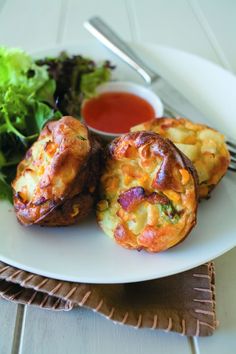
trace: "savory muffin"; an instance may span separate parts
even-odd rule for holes
[[[197,177],[195,169],[187,157],[182,154],[172,142],[155,133],[154,132],[135,132],[124,135],[114,140],[108,147],[105,169],[101,179],[101,199],[97,206],[97,215],[98,221],[105,233],[114,238],[117,243],[127,248],[134,249],[144,249],[151,252],[157,252],[165,250],[175,245],[184,239],[195,224],[198,200],[197,187]]]
[[[100,156],[101,149],[99,144],[91,137],[86,127],[73,117],[66,116],[57,121],[49,122],[42,131],[38,139],[27,152],[23,161],[18,165],[16,177],[12,184],[14,195],[14,205],[17,217],[20,222],[25,225],[36,224],[52,226],[67,225],[75,223],[89,213],[94,203],[97,186],[97,182],[99,178]]]
[[[211,191],[219,182],[226,172],[230,161],[230,156],[226,146],[224,136],[217,131],[205,125],[193,123],[187,119],[181,118],[177,119],[164,117],[145,122],[132,128],[131,131],[153,131],[172,141],[193,163],[197,171],[199,180],[199,198],[208,198]]]

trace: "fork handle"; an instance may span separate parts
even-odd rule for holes
[[[139,73],[148,84],[152,83],[155,80],[159,77],[156,73],[145,64],[134,52],[112,29],[102,20],[98,17],[93,17],[84,23],[84,27],[103,44],[120,58],[128,64]]]

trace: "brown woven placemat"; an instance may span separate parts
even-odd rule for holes
[[[164,278],[143,282],[124,284],[90,284],[61,281],[44,277],[21,270],[0,262],[0,297],[19,303],[36,306],[51,310],[70,310],[76,307],[84,306],[102,314],[114,322],[133,326],[138,329],[143,327],[177,332],[183,335],[194,336],[207,336],[213,334],[216,327],[215,300],[215,287],[214,264],[211,262],[182,273]]]

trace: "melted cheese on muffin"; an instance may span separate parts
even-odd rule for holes
[[[194,225],[196,221],[197,193],[195,173],[190,165],[170,141],[164,139],[156,134],[145,132],[131,133],[115,140],[110,147],[110,155],[106,162],[105,171],[101,179],[102,195],[102,200],[98,203],[97,210],[98,221],[105,233],[112,237],[121,245],[128,248],[143,249],[153,252],[161,251],[173,246],[184,238]]]
[[[73,165],[63,168],[68,161],[62,161],[65,159],[61,159],[60,152],[65,146],[62,135],[68,131],[67,126],[62,123],[60,125],[61,134],[57,136],[58,128],[52,135],[52,131],[46,131],[40,136],[39,140],[34,143],[31,149],[28,153],[25,160],[22,161],[18,169],[17,177],[13,183],[13,187],[16,193],[25,201],[37,202],[40,197],[47,186],[47,197],[56,197],[57,199],[62,197],[71,181],[74,179],[77,172]],[[79,140],[80,150],[79,148],[80,159],[83,159],[90,150],[90,146],[86,128],[80,123],[76,131],[72,131],[72,135],[70,138],[75,147],[77,140]]]
[[[89,179],[89,164],[87,167],[87,162],[90,156],[93,156],[93,150],[87,128],[77,120],[71,117],[64,117],[58,121],[48,123],[41,133],[38,139],[27,152],[24,160],[18,165],[16,177],[12,184],[14,192],[14,205],[19,219],[22,223],[29,224],[36,222],[40,220],[57,206],[61,205],[65,200],[69,200],[73,198],[73,204],[85,199],[84,195],[80,198],[79,193],[83,192],[90,194],[89,188],[95,190],[96,183],[95,178]],[[78,213],[75,204],[70,206],[68,202],[66,204],[66,212],[70,212],[71,220],[68,219],[68,224]],[[89,201],[89,209],[92,202],[92,197],[88,195]],[[62,223],[66,225],[66,220],[62,220],[58,220],[58,224]],[[57,222],[53,218],[53,225]],[[94,170],[90,167],[92,174]],[[94,152],[96,155],[97,146]],[[94,163],[97,163],[95,158]]]
[[[158,118],[144,123],[131,128],[131,131],[139,131],[144,130],[149,131],[153,131],[169,139],[193,162],[198,174],[200,187],[199,190],[199,194],[201,198],[207,197],[215,185],[219,183],[219,182],[226,172],[230,161],[230,156],[225,143],[225,139],[223,135],[217,131],[201,124],[197,124],[183,118],[178,119],[170,118]]]
[[[14,189],[20,196],[24,201],[29,201],[34,198],[34,194],[45,171],[50,164],[57,149],[57,145],[50,140],[51,136],[45,138],[36,142],[33,146],[30,152],[31,156],[26,159],[20,166],[18,171],[19,175],[17,179],[15,180],[13,185]],[[48,146],[52,147],[51,148],[51,152],[48,151]]]

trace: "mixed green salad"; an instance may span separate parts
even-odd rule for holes
[[[93,96],[98,85],[110,79],[112,67],[108,61],[103,63],[99,66],[92,60],[79,55],[70,56],[64,52],[57,57],[53,58],[47,58],[35,61],[30,55],[19,49],[11,49],[0,46],[0,199],[6,199],[12,201],[12,197],[11,182],[15,175],[17,165],[22,158],[29,147],[37,138],[44,125],[50,120],[57,120],[63,115],[72,115],[80,120],[80,110],[83,99]]]

